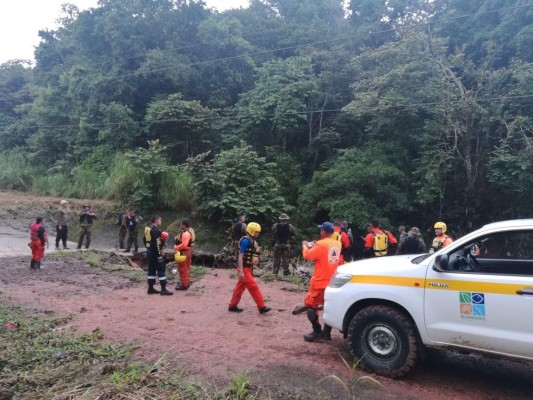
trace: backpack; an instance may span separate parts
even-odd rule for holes
[[[420,242],[419,237],[409,236],[408,237],[404,239],[403,250],[403,254],[418,254],[419,250]]]
[[[285,244],[289,243],[290,239],[290,227],[288,223],[278,223],[277,225],[276,223],[275,236],[276,242],[281,244]]]
[[[387,254],[388,242],[388,238],[387,231],[381,231],[381,233],[372,232],[372,233],[374,237],[374,242],[373,247],[375,257],[386,256]]]

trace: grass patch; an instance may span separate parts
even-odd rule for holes
[[[146,282],[146,272],[142,270],[131,267],[124,257],[111,254],[107,252],[92,249],[88,250],[73,252],[57,252],[46,256],[52,259],[75,259],[86,263],[92,267],[101,269],[110,273],[117,274],[121,277],[137,283]]]
[[[19,308],[0,305],[0,382],[0,399],[134,399],[214,399],[225,400],[233,399],[250,400],[256,398],[250,379],[246,373],[237,375],[225,386],[220,388],[213,384],[200,381],[187,382],[187,370],[164,356],[154,363],[149,363],[142,360],[131,360],[129,356],[137,346],[129,343],[118,346],[105,342],[101,330],[96,330],[87,335],[78,335],[63,326],[68,319],[62,318],[41,318]]]

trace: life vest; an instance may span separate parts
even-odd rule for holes
[[[244,239],[248,239],[250,243],[243,255],[243,267],[252,267],[258,264],[259,260],[259,247],[257,242],[251,236],[245,236],[239,240],[239,248]]]
[[[156,249],[161,249],[161,240],[160,236],[161,232],[153,225],[149,227],[147,225],[144,230],[143,243],[144,241],[145,246],[147,249],[151,249],[153,244]],[[152,232],[153,229],[156,229],[155,233],[159,232],[160,233],[153,236],[158,236],[155,238],[153,237]]]
[[[332,238],[340,243],[342,243],[341,232],[338,232],[334,231],[332,235]]]
[[[377,232],[371,232],[374,237],[374,241],[373,246],[374,254],[376,257],[385,256],[387,255],[387,251],[389,239],[388,238],[387,231],[381,231]]]
[[[48,241],[47,234],[42,224],[32,223],[30,226],[30,240],[32,241],[36,241],[40,240],[42,244],[46,243]],[[43,237],[42,240],[39,236],[39,232],[42,227],[43,231]]]
[[[444,234],[443,235],[435,237],[432,243],[431,249],[432,251],[430,252],[434,252],[439,250],[444,246],[444,242],[448,239],[450,238],[450,237]]]
[[[194,246],[195,238],[195,233],[193,229],[194,228],[189,228],[185,231],[183,231],[178,234],[176,238],[176,244],[180,244],[182,241],[181,239],[184,232],[189,232],[191,236],[188,246],[192,248]]]
[[[285,244],[289,243],[290,239],[290,227],[288,223],[278,223],[277,225],[276,223],[275,235],[276,243],[281,244]]]

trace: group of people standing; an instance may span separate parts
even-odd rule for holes
[[[317,241],[301,241],[301,254],[305,260],[314,261],[314,269],[304,304],[313,330],[304,336],[305,341],[331,340],[331,326],[320,324],[318,310],[324,303],[324,293],[338,266],[350,260],[349,248],[353,245],[353,235],[346,221],[326,222],[318,226],[320,237]],[[231,229],[238,253],[236,267],[238,278],[228,305],[228,311],[238,313],[244,310],[238,306],[244,292],[248,290],[254,301],[260,314],[266,314],[272,310],[266,305],[262,293],[253,275],[253,269],[259,262],[260,248],[257,240],[262,230],[261,226],[255,222],[245,223],[246,217],[242,214]],[[367,228],[367,235],[363,238],[364,246],[364,258],[379,257],[394,254],[416,254],[426,252],[426,246],[417,227],[412,227],[407,233],[404,226],[399,227],[399,240],[389,231],[382,229],[378,220],[371,220]],[[167,287],[166,267],[164,260],[164,251],[169,234],[161,230],[161,216],[154,215],[149,226],[144,229],[143,242],[147,250],[148,266],[147,279],[148,287],[147,294],[174,295]],[[289,222],[289,216],[283,212],[271,229],[273,238],[274,256],[273,273],[278,274],[281,268],[284,275],[290,275],[291,249],[295,241],[296,229]],[[175,289],[179,291],[188,290],[190,285],[189,278],[195,235],[188,219],[182,219],[181,230],[175,237],[175,244],[173,248],[176,252],[180,282]],[[127,207],[118,219],[119,228],[119,240],[118,247],[123,248],[126,235],[128,238],[126,251],[130,251],[132,246],[138,251],[138,232],[142,219]],[[39,269],[48,240],[42,217],[38,216],[34,223],[30,225],[30,245],[32,252],[31,269]],[[64,250],[68,248],[66,244],[70,219],[67,201],[62,200],[56,215],[56,250],[62,240]],[[79,214],[80,232],[78,246],[80,250],[85,238],[85,248],[89,248],[91,241],[91,229],[93,222],[97,217],[89,205],[84,205]],[[447,226],[441,221],[434,224],[435,236],[428,252],[434,252],[452,243],[452,239],[446,234]],[[154,287],[159,280],[160,290]]]
[[[48,237],[42,216],[38,216],[35,222],[30,225],[30,247],[32,251],[32,258],[30,266],[31,269],[40,269],[45,247],[49,247]],[[71,212],[68,201],[61,200],[59,206],[54,215],[56,231],[55,246],[55,250],[60,250],[60,241],[64,250],[69,250],[67,244],[69,228],[71,225]],[[83,205],[82,210],[78,213],[80,228],[80,232],[78,240],[77,249],[80,250],[85,240],[85,249],[89,248],[91,241],[92,224],[98,218],[89,205]]]
[[[148,289],[147,294],[159,294],[163,296],[173,295],[173,292],[167,289],[167,285],[166,268],[164,260],[164,251],[169,234],[160,230],[162,218],[158,215],[154,215],[151,219],[151,224],[145,228],[143,238],[144,244],[147,250],[148,268],[147,277]],[[178,270],[180,283],[176,285],[175,290],[182,291],[188,290],[190,285],[190,278],[189,280],[192,252],[195,240],[195,234],[188,219],[181,219],[181,231],[175,237],[175,244],[173,248],[176,252],[175,260],[178,262]],[[161,290],[155,289],[155,285],[158,279]]]

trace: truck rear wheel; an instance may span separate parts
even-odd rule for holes
[[[398,378],[406,374],[415,367],[419,359],[420,349],[420,343],[414,326],[410,319],[403,313],[391,307],[385,306],[371,306],[362,310],[353,317],[348,329],[348,341],[353,355],[362,360],[363,368],[389,377]]]

